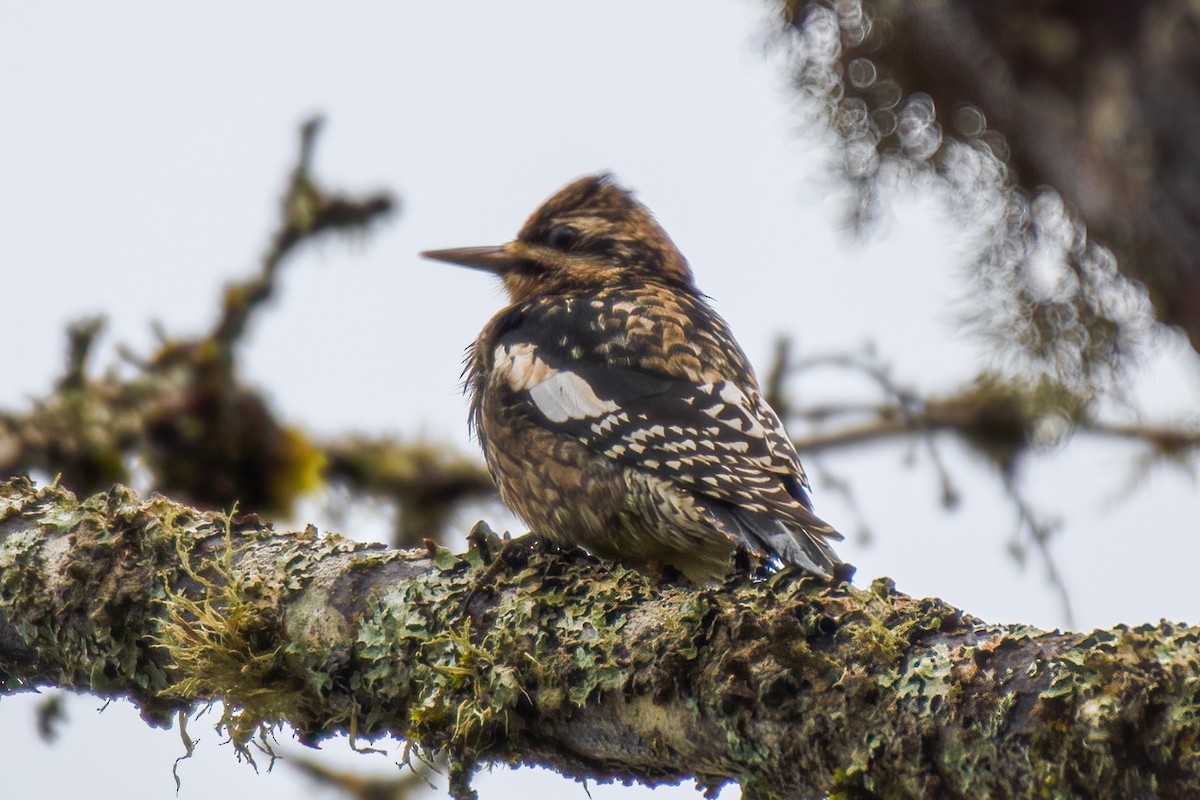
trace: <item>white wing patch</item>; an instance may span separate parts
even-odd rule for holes
[[[572,371],[559,371],[530,388],[528,392],[536,407],[552,422],[561,423],[569,420],[578,420],[601,417],[617,411],[619,407],[614,401],[600,399],[589,384],[581,377]]]
[[[534,404],[551,422],[558,423],[574,420],[607,418],[600,424],[611,425],[620,418],[611,416],[620,410],[617,404],[599,397],[585,379],[572,371],[555,369],[537,355],[537,346],[529,343],[498,346],[494,352],[494,370],[513,392],[527,392]]]

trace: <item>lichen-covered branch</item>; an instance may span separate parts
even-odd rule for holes
[[[705,589],[665,583],[576,554],[547,553],[537,544],[478,535],[465,555],[436,548],[402,552],[326,534],[276,532],[253,519],[197,512],[160,497],[142,500],[120,487],[80,502],[64,490],[17,480],[0,486],[0,691],[52,685],[132,699],[152,723],[218,699],[225,703],[224,727],[242,745],[263,726],[287,723],[308,743],[339,732],[367,738],[389,732],[450,760],[454,794],[467,797],[473,767],[484,762],[544,764],[567,775],[658,783],[693,777],[709,788],[737,780],[748,797],[854,797],[1191,796],[1200,791],[1200,628],[1166,624],[1075,634],[985,624],[937,600],[908,598],[881,579],[866,590],[780,574],[767,581],[738,578]]]

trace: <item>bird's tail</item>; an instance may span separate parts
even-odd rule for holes
[[[727,530],[754,552],[801,568],[819,577],[832,578],[840,561],[829,544],[829,540],[843,540],[843,536],[830,525],[806,509],[797,509],[790,519],[767,513],[755,512],[731,505],[713,509],[714,514]]]

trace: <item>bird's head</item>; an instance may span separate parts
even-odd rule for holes
[[[538,297],[614,285],[634,285],[656,282],[679,288],[693,289],[693,277],[687,262],[650,212],[607,174],[583,177],[560,190],[533,213],[514,240],[504,245],[429,251],[422,253],[424,257],[488,271],[501,276],[514,304]]]

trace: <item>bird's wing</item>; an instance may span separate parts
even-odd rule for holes
[[[814,519],[798,457],[778,418],[752,385],[746,386],[731,378],[698,382],[635,365],[615,366],[592,350],[571,346],[571,339],[537,326],[522,326],[503,335],[492,354],[495,374],[507,383],[515,398],[540,425],[573,437],[600,454],[666,479],[690,491],[750,512],[781,514],[809,526]]]

